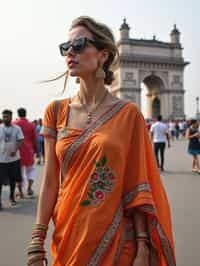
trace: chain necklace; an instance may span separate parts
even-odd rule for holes
[[[78,95],[77,93],[79,100],[81,104],[84,108],[87,113],[87,124],[90,124],[92,122],[93,118],[93,114],[97,109],[104,101],[106,97],[108,94],[108,90],[106,90],[105,93],[102,98],[99,102],[92,110],[88,110],[87,105],[84,103],[83,102],[78,91]]]

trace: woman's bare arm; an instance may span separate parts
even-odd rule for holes
[[[137,254],[132,266],[149,266],[149,248],[147,244],[147,241],[140,241],[137,240],[138,236],[143,235],[147,236],[147,240],[148,240],[147,222],[146,219],[145,214],[142,213],[136,210],[134,212],[134,225],[136,233]]]
[[[134,216],[134,226],[135,224],[136,237],[142,233],[146,233],[148,235],[147,227],[147,223],[146,218],[144,214],[136,210],[135,209]],[[140,248],[141,247],[146,246],[146,243],[144,242],[139,242],[137,243],[138,247],[138,252]]]
[[[186,130],[186,135],[185,136],[187,140],[192,139],[190,138],[198,137],[199,133],[195,133],[191,135],[189,133],[189,129]]]
[[[59,164],[58,160],[56,156],[55,149],[56,140],[52,138],[45,138],[45,164],[43,173],[43,177],[40,191],[38,204],[37,211],[36,224],[43,224],[48,225],[53,213],[54,208],[57,198],[59,187],[59,173],[60,171]]]

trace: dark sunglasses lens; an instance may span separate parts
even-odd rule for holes
[[[84,38],[83,39],[79,39],[75,41],[74,42],[72,46],[74,51],[75,52],[79,52],[83,51],[86,46],[86,42]]]
[[[64,56],[68,55],[67,54],[67,50],[68,51],[71,45],[70,42],[66,42],[68,43],[64,43],[59,46],[61,55]]]
[[[71,46],[72,48],[75,53],[79,53],[83,51],[85,49],[87,42],[86,38],[81,38],[79,39],[74,41],[73,43],[69,42],[64,43],[59,46],[61,55],[64,56],[66,56],[68,51]]]

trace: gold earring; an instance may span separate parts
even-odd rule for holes
[[[102,66],[99,66],[96,71],[96,74],[95,75],[97,79],[105,79],[105,71],[104,71]]]

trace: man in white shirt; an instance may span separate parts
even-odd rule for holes
[[[151,134],[151,138],[154,145],[154,150],[158,166],[161,170],[162,171],[164,171],[164,154],[166,145],[166,141],[168,141],[168,147],[170,147],[170,140],[168,126],[164,123],[162,121],[162,117],[163,116],[159,115],[156,122],[152,125],[150,130]],[[159,152],[160,154],[160,161],[159,158]]]
[[[12,111],[8,110],[4,110],[2,113],[3,122],[0,126],[0,209],[2,209],[1,197],[2,185],[6,184],[10,184],[10,199],[11,205],[16,205],[15,196],[15,190],[16,182],[21,182],[22,178],[21,174],[20,157],[19,152],[19,148],[23,141],[24,137],[22,131],[19,126],[12,125]]]

